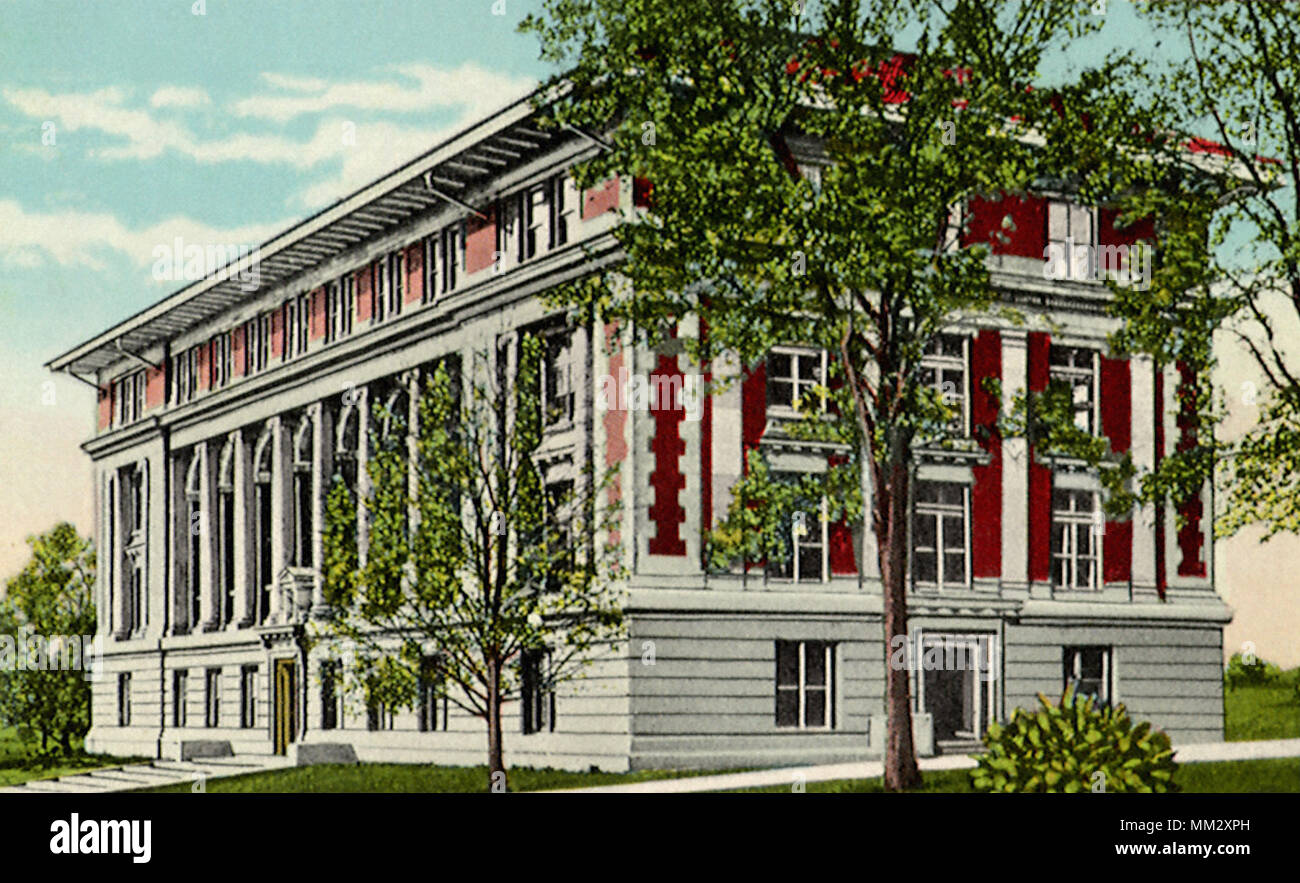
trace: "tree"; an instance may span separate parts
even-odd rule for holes
[[[83,738],[89,728],[91,695],[90,677],[96,621],[93,591],[96,564],[92,541],[79,535],[73,525],[63,522],[43,534],[26,538],[33,554],[21,572],[7,581],[0,609],[0,719],[17,728],[24,740],[39,735],[40,751],[46,752],[52,739],[65,756],[73,752],[73,740]]]
[[[888,726],[884,784],[895,791],[917,785],[907,671],[890,664],[891,651],[907,634],[907,516],[909,473],[917,446],[939,443],[948,414],[941,394],[920,381],[922,355],[935,336],[956,318],[997,308],[986,261],[989,242],[973,241],[958,205],[1020,193],[1069,171],[1074,156],[1097,155],[1096,138],[1077,118],[1104,111],[1108,78],[1102,65],[1053,91],[1032,88],[1041,79],[1044,51],[1100,25],[1078,2],[989,3],[972,1],[832,0],[818,4],[755,0],[684,4],[670,0],[548,0],[545,13],[522,24],[541,39],[543,57],[564,70],[555,80],[554,122],[586,131],[605,148],[578,171],[584,187],[616,174],[634,177],[650,205],[615,231],[627,260],[560,293],[612,320],[629,321],[648,340],[673,335],[684,317],[697,316],[706,332],[684,340],[688,354],[703,364],[726,352],[748,367],[776,343],[810,343],[833,354],[830,407],[846,417],[827,430],[813,421],[804,431],[832,433],[844,451],[835,472],[870,476],[869,509],[883,587]],[[713,535],[743,539],[743,505]],[[1073,100],[1071,117],[1058,114],[1062,91]],[[911,42],[904,54],[896,45],[901,34]]]
[[[622,620],[615,589],[620,574],[613,550],[603,541],[615,511],[595,505],[601,482],[587,475],[570,488],[546,489],[534,453],[542,437],[538,388],[540,343],[528,335],[520,341],[520,368],[511,396],[487,376],[487,355],[480,355],[467,381],[444,361],[426,380],[419,400],[417,428],[409,438],[403,417],[377,404],[368,471],[371,487],[364,501],[369,537],[361,563],[356,546],[355,507],[345,484],[337,477],[328,499],[325,529],[325,595],[336,614],[327,627],[336,643],[354,655],[347,687],[388,708],[413,706],[421,679],[436,678],[445,699],[486,722],[491,790],[506,790],[502,724],[502,705],[521,697],[526,675],[535,695],[582,676],[597,651],[619,640]]]
[[[1167,158],[1212,180],[1213,187],[1199,205],[1208,250],[1204,270],[1204,290],[1214,289],[1213,309],[1202,314],[1198,323],[1166,310],[1145,309],[1140,326],[1149,338],[1182,339],[1190,326],[1202,337],[1219,330],[1240,344],[1266,380],[1262,390],[1251,384],[1233,394],[1239,405],[1259,407],[1257,420],[1244,437],[1231,444],[1212,444],[1208,430],[1224,415],[1203,383],[1185,411],[1199,423],[1203,445],[1224,463],[1225,506],[1217,528],[1226,536],[1249,524],[1263,524],[1266,539],[1281,531],[1300,531],[1300,370],[1288,353],[1290,323],[1300,316],[1300,206],[1295,195],[1300,184],[1300,84],[1294,59],[1300,42],[1300,21],[1288,4],[1251,3],[1225,4],[1182,0],[1141,5],[1144,13],[1157,27],[1161,40],[1171,43],[1180,53],[1174,65],[1153,81],[1160,100],[1152,109],[1169,125],[1179,124],[1200,136],[1190,144],[1196,153]]]

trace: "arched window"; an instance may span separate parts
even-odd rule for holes
[[[357,488],[358,466],[358,447],[360,414],[354,404],[349,404],[344,407],[339,416],[337,424],[335,450],[335,461],[337,470],[349,492],[355,497]]]
[[[271,432],[265,430],[255,446],[253,461],[254,513],[254,540],[256,552],[256,620],[260,623],[266,622],[270,612],[271,587],[275,576],[272,570],[272,460],[273,446]]]
[[[235,594],[235,549],[234,461],[235,447],[233,439],[228,439],[221,452],[218,467],[217,529],[219,580],[219,617],[222,626],[228,625],[233,618]]]
[[[314,464],[313,423],[308,417],[301,421],[294,440],[293,473],[293,548],[292,563],[299,567],[311,567],[313,563],[312,549],[313,517],[313,490]]]
[[[187,568],[186,609],[187,622],[191,630],[198,628],[201,617],[202,532],[201,527],[203,517],[201,489],[201,472],[203,468],[203,457],[201,449],[196,447],[191,455],[185,481],[185,547]]]

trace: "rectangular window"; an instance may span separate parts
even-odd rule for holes
[[[423,252],[423,283],[422,304],[429,304],[436,300],[440,281],[438,269],[438,235],[434,233],[424,238],[421,243],[421,248]]]
[[[549,192],[547,207],[549,213],[548,232],[548,248],[553,249],[567,244],[575,200],[570,196],[571,184],[565,175],[554,176],[548,184]]]
[[[251,375],[263,371],[268,363],[270,340],[271,315],[269,313],[249,319],[245,324],[245,375]]]
[[[835,681],[835,644],[821,641],[787,641],[777,640],[776,645],[776,726],[806,729],[830,729],[834,727]]]
[[[920,379],[923,385],[937,392],[951,412],[946,430],[954,436],[963,437],[967,434],[968,418],[968,407],[966,338],[958,335],[937,335],[928,342],[921,362]]]
[[[1098,380],[1098,352],[1085,348],[1051,345],[1049,359],[1050,380],[1053,385],[1064,387],[1068,392],[1074,425],[1083,432],[1094,434],[1097,425],[1096,404],[1098,400],[1097,390]]]
[[[256,728],[257,708],[258,665],[246,665],[241,668],[240,693],[240,727],[245,728]]]
[[[372,309],[371,324],[377,324],[384,321],[387,316],[388,294],[388,274],[386,270],[386,259],[381,258],[375,260],[368,268],[371,280],[371,301]]]
[[[389,254],[387,261],[388,316],[394,317],[400,314],[405,296],[406,281],[405,258],[404,252],[399,250]]]
[[[1086,490],[1054,489],[1052,496],[1052,532],[1051,541],[1053,586],[1063,589],[1095,589],[1099,587],[1101,537],[1104,524],[1097,493]]]
[[[321,663],[320,673],[321,685],[321,729],[335,729],[339,726],[340,718],[340,705],[341,663],[337,660],[326,660]]]
[[[804,583],[824,582],[827,578],[829,522],[826,499],[804,497],[794,501],[788,520],[788,535],[786,539],[786,561],[770,560],[768,566],[768,576]],[[776,473],[773,477],[783,483],[796,484],[801,478],[800,473]]]
[[[544,249],[550,247],[550,238],[547,230],[550,222],[549,202],[554,192],[544,185],[526,190],[522,195],[522,207],[521,230],[519,245],[519,260],[523,262],[534,258]]]
[[[124,727],[131,725],[131,673],[121,673],[118,675],[117,700],[118,725]]]
[[[1093,278],[1091,263],[1096,241],[1096,234],[1093,209],[1064,201],[1053,201],[1048,203],[1048,229],[1049,253],[1058,264],[1065,269],[1067,279],[1084,280]]]
[[[210,668],[205,673],[205,727],[214,728],[220,726],[221,668]]]
[[[297,312],[295,300],[289,300],[280,307],[282,319],[281,334],[282,352],[281,361],[287,361],[295,355]]]
[[[575,398],[575,361],[571,334],[566,331],[547,335],[544,342],[542,389],[543,428],[565,427],[571,424],[574,418]]]
[[[442,283],[440,294],[452,291],[456,288],[458,270],[464,265],[464,240],[460,223],[444,228],[441,234],[441,255]]]
[[[310,340],[311,320],[311,296],[309,292],[297,296],[295,313],[296,323],[295,327],[296,347],[296,352],[300,355],[307,352]]]
[[[117,381],[116,397],[115,420],[118,426],[127,425],[136,421],[143,417],[146,385],[145,372],[142,370],[128,375]]]
[[[767,360],[767,403],[769,411],[786,416],[794,416],[801,407],[811,406],[824,412],[826,406],[825,396],[816,396],[816,390],[826,384],[826,355],[823,351],[783,347],[775,347],[769,354]]]
[[[340,283],[336,281],[328,285],[325,294],[325,340],[327,344],[335,341],[339,335]]]
[[[187,727],[188,674],[187,670],[182,669],[173,671],[173,726],[180,728]]]
[[[437,657],[427,655],[421,661],[418,685],[418,727],[420,731],[430,732],[447,729],[447,719],[448,701],[445,694],[445,687]]]
[[[913,579],[918,586],[941,589],[966,587],[969,583],[967,524],[968,520],[969,490],[962,484],[921,481],[916,483],[913,522]]]
[[[1112,650],[1108,647],[1064,647],[1063,654],[1064,688],[1072,689],[1077,697],[1092,696],[1097,705],[1110,705],[1113,696],[1112,683],[1113,676]]]
[[[528,650],[523,652],[521,659],[521,713],[522,733],[529,734],[555,730],[555,695],[551,678],[551,654],[544,650]]]
[[[232,357],[231,352],[231,337],[229,332],[224,332],[213,337],[209,342],[208,362],[209,372],[209,388],[216,389],[225,386],[231,378]]]

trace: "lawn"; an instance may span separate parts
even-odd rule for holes
[[[1300,793],[1300,758],[1269,759],[1186,764],[1179,767],[1175,775],[1175,781],[1185,793]],[[925,773],[919,793],[973,793],[968,770],[950,770]],[[883,793],[881,778],[806,783],[806,793]],[[748,789],[752,793],[789,793],[793,789],[789,786]]]
[[[81,746],[79,742],[74,744],[77,753],[70,757],[57,758],[47,763],[38,762],[31,755],[31,747],[18,740],[14,728],[0,728],[0,787],[6,787],[28,781],[78,773],[86,770],[140,761],[146,758],[122,758],[105,755],[89,755],[80,753]]]
[[[1300,668],[1285,671],[1275,683],[1255,686],[1240,686],[1233,689],[1225,689],[1225,738],[1229,741],[1246,741],[1300,737],[1300,699],[1295,688],[1300,681]]]
[[[347,793],[370,792],[397,793],[470,793],[487,791],[488,772],[486,767],[454,767],[413,764],[368,763],[357,765],[320,765],[262,772],[208,781],[205,786],[207,793]],[[719,771],[641,771],[629,773],[578,772],[520,767],[509,770],[509,784],[512,791],[536,791],[632,783],[662,779],[715,774]],[[190,793],[191,784],[140,790],[150,793]]]

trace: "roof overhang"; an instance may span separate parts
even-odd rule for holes
[[[438,205],[454,205],[469,213],[477,210],[460,198],[493,179],[534,159],[565,133],[538,126],[537,108],[552,100],[539,89],[463,130],[399,168],[275,236],[252,251],[184,287],[164,299],[46,363],[48,370],[88,375],[170,339],[232,307],[263,294],[295,276],[387,231]]]

